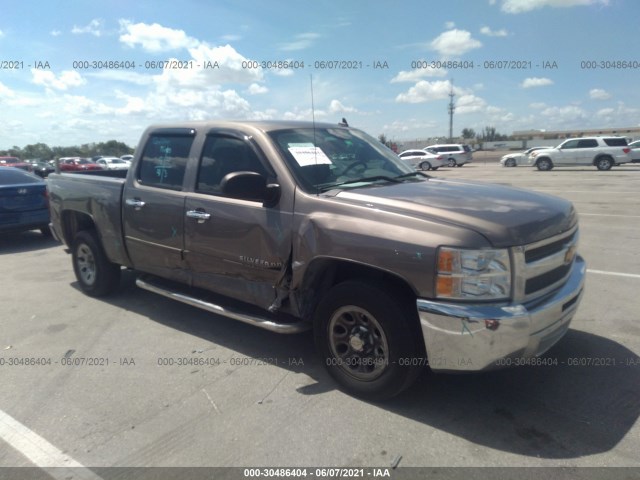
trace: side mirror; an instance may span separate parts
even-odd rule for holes
[[[220,184],[221,190],[223,195],[233,198],[264,202],[266,206],[272,206],[279,200],[280,194],[280,186],[277,184],[266,184],[266,180],[263,176],[256,172],[244,171],[230,173],[224,176]]]

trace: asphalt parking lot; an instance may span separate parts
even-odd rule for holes
[[[10,441],[0,440],[0,467],[26,467],[34,465],[21,448],[23,437],[42,439],[39,448],[66,466],[188,466],[475,467],[479,466],[540,467],[640,467],[640,187],[640,164],[621,166],[602,173],[593,167],[556,169],[544,173],[527,167],[503,168],[496,163],[494,153],[477,154],[475,163],[459,168],[441,168],[432,176],[509,184],[571,199],[581,216],[580,252],[588,263],[587,291],[567,336],[544,356],[558,365],[529,366],[488,373],[465,375],[424,375],[415,387],[389,402],[374,405],[339,392],[316,356],[311,334],[281,336],[189,307],[136,288],[132,272],[125,273],[119,293],[103,300],[84,296],[77,286],[70,259],[61,245],[34,232],[0,237],[0,390],[0,429],[14,420],[36,437],[21,430]]]

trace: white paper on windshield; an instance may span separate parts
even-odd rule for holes
[[[288,149],[296,161],[301,167],[318,164],[332,164],[332,162],[328,156],[323,152],[321,148],[312,146],[290,146]]]

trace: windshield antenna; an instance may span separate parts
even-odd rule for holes
[[[313,77],[310,73],[310,78],[311,100],[312,114],[313,136],[313,142],[314,160],[316,165],[318,164],[317,159],[317,147],[316,136],[315,113],[314,101],[313,84]],[[316,186],[317,196],[320,192],[318,184]]]

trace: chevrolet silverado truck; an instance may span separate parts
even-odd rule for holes
[[[377,400],[392,396],[410,386],[427,364],[435,372],[483,371],[540,356],[564,335],[582,297],[586,265],[576,251],[579,237],[578,217],[570,201],[530,191],[474,182],[433,178],[406,165],[389,149],[362,131],[341,124],[263,121],[259,122],[201,122],[152,126],[142,136],[130,170],[49,175],[49,185],[53,235],[68,246],[77,280],[85,294],[101,297],[116,290],[122,267],[139,272],[137,286],[206,310],[279,333],[297,333],[312,328],[317,348],[331,376],[349,393]]]

